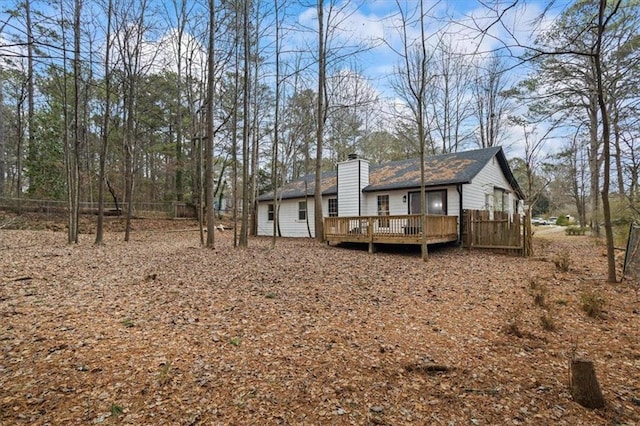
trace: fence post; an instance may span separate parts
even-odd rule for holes
[[[424,241],[428,239],[427,228],[428,219],[426,214],[425,213],[422,217],[422,241]]]
[[[473,242],[475,230],[473,224],[474,226],[474,210],[467,210],[468,230],[468,247],[470,251],[473,247]]]

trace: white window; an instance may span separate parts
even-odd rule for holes
[[[306,201],[300,201],[299,203],[298,212],[298,216],[299,220],[306,220],[307,218],[307,205]]]
[[[378,216],[389,216],[390,213],[389,208],[389,195],[379,195],[377,198],[377,210]],[[389,218],[384,219],[379,219],[379,227],[389,227]]]
[[[328,200],[328,216],[331,217],[337,217],[338,215],[338,202],[337,198],[332,198]]]
[[[494,187],[494,200],[493,211],[508,211],[508,192],[502,188]]]

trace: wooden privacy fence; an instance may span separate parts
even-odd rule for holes
[[[0,197],[0,210],[12,211],[19,213],[30,212],[43,213],[48,217],[68,213],[68,203],[64,200],[21,198]],[[195,210],[190,215],[189,206],[183,208],[179,207],[180,205],[185,206],[185,204],[178,204],[170,202],[133,202],[133,209],[136,216],[165,218],[175,217],[195,217]],[[124,215],[127,209],[127,203],[120,202],[116,205],[112,200],[105,200],[104,204],[104,211],[106,216],[119,216]],[[81,201],[78,206],[80,215],[94,215],[98,213],[98,202],[85,202]]]
[[[465,210],[463,214],[463,245],[470,249],[489,249],[528,257],[531,253],[530,221],[528,216],[521,216],[517,214],[509,214],[508,212],[476,210]]]
[[[632,223],[630,226],[629,235],[626,248],[624,265],[623,276],[635,279],[640,280],[640,224]]]

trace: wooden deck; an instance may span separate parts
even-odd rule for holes
[[[396,216],[366,216],[344,217],[330,217],[324,218],[324,239],[328,242],[350,242],[376,244],[422,244],[422,229],[426,230],[427,244],[458,241],[458,220],[457,216],[421,215],[398,215]]]

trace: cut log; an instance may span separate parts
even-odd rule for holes
[[[570,366],[570,379],[571,393],[574,400],[581,405],[589,409],[601,408],[605,406],[605,402],[597,379],[593,363],[592,361],[583,359],[572,359]]]

